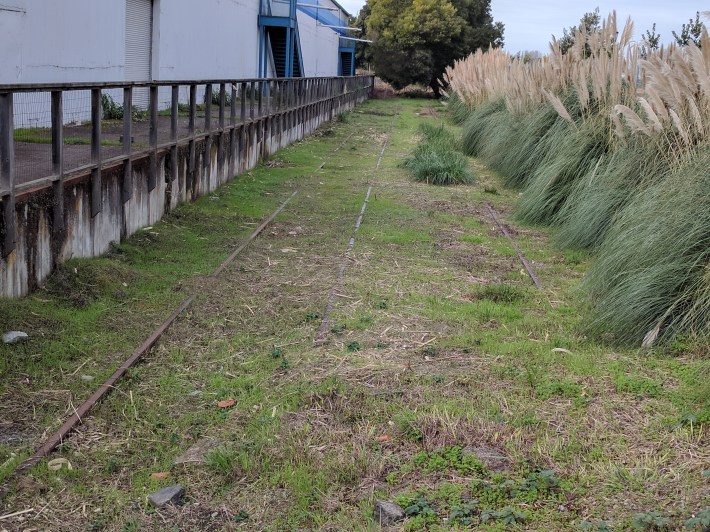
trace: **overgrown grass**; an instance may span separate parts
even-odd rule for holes
[[[468,159],[457,149],[458,143],[453,133],[442,125],[438,127],[425,123],[420,128],[422,138],[412,154],[403,161],[402,166],[411,171],[415,180],[437,185],[470,184],[475,180],[471,171]]]
[[[51,471],[44,460],[11,486],[3,501],[7,513],[26,508],[46,509],[30,520],[6,519],[6,528],[87,530],[378,529],[373,517],[373,498],[399,502],[408,510],[403,529],[573,530],[585,523],[613,522],[615,529],[628,530],[637,513],[657,511],[678,527],[706,507],[707,394],[702,393],[704,347],[689,336],[647,353],[598,343],[579,332],[583,304],[575,286],[588,264],[586,252],[561,253],[549,246],[546,231],[509,225],[519,245],[538,267],[544,292],[529,283],[506,239],[491,229],[491,219],[477,206],[489,199],[506,219],[519,195],[501,185],[495,173],[474,160],[485,184],[453,189],[412,184],[398,162],[415,144],[412,133],[419,123],[434,121],[420,114],[421,101],[369,101],[346,122],[329,124],[329,134],[299,142],[280,152],[285,166],[260,166],[194,203],[178,207],[160,223],[122,243],[101,259],[73,261],[43,290],[23,300],[2,302],[0,326],[31,333],[26,344],[0,345],[1,409],[0,476],[13,468],[45,431],[52,429],[191,291],[201,294],[140,365],[135,366],[56,453],[71,462],[74,470]],[[330,317],[326,344],[312,344],[372,175],[377,179]],[[203,279],[296,185],[302,191],[217,280]],[[177,482],[186,488],[185,505],[156,511],[146,503],[146,494]],[[175,465],[175,459],[206,436],[220,443],[203,464]],[[333,165],[315,169],[352,132]],[[390,138],[378,172],[373,172],[385,134]],[[491,185],[500,193],[493,197],[483,191]],[[24,430],[21,441],[7,438]],[[498,453],[498,464],[485,458]]]

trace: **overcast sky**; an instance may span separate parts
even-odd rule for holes
[[[603,17],[616,8],[620,30],[629,15],[634,21],[634,38],[640,40],[645,31],[655,22],[663,42],[670,42],[672,38],[671,30],[679,32],[682,24],[695,17],[696,12],[710,9],[710,5],[698,1],[678,0],[631,0],[576,2],[561,0],[535,0],[528,2],[517,0],[492,0],[492,8],[494,19],[505,23],[505,49],[513,53],[523,50],[537,50],[546,53],[549,49],[548,45],[551,35],[562,36],[562,29],[577,24],[582,15],[598,6]],[[356,17],[365,0],[338,0],[343,7]]]

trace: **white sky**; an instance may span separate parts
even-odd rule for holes
[[[704,4],[698,1],[680,0],[621,0],[613,1],[591,0],[587,2],[556,0],[532,0],[528,2],[517,0],[492,0],[492,9],[494,20],[505,23],[505,49],[513,53],[523,50],[536,50],[547,53],[550,35],[562,36],[562,29],[577,24],[582,15],[598,6],[603,18],[616,8],[620,30],[629,15],[634,20],[634,38],[639,40],[655,21],[657,33],[660,33],[662,42],[670,42],[672,38],[671,30],[679,32],[682,24],[695,17],[695,12],[710,10],[710,4]],[[337,0],[343,7],[356,17],[365,0]],[[700,17],[707,25],[709,21]]]

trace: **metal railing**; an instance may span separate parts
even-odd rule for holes
[[[196,144],[204,140],[204,153],[209,155],[213,142],[217,142],[217,161],[225,161],[224,147],[227,136],[232,147],[237,129],[247,124],[259,123],[268,118],[286,115],[287,121],[294,119],[294,111],[310,112],[320,105],[337,104],[369,94],[374,80],[372,76],[351,77],[225,80],[169,81],[150,83],[122,83],[11,85],[0,85],[0,233],[2,237],[2,256],[7,257],[15,248],[15,201],[18,196],[39,190],[53,188],[53,230],[62,231],[64,222],[63,192],[67,180],[91,175],[91,216],[96,216],[101,211],[101,174],[106,168],[123,165],[122,201],[130,200],[132,192],[132,163],[139,159],[149,159],[148,190],[156,187],[159,153],[169,152],[172,168],[177,168],[179,147],[188,147],[188,170],[193,172],[197,159]]]

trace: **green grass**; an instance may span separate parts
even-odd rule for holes
[[[469,184],[473,182],[474,178],[470,168],[469,162],[465,156],[457,150],[458,143],[455,136],[445,126],[435,127],[425,122],[421,127],[422,139],[411,155],[402,162],[403,167],[410,170],[415,180],[437,185]]]
[[[7,509],[48,507],[30,525],[45,528],[131,530],[194,529],[373,529],[373,498],[397,501],[410,510],[402,529],[574,530],[584,522],[612,521],[618,529],[629,529],[635,514],[659,509],[677,527],[704,509],[708,411],[706,345],[688,334],[666,347],[641,352],[588,336],[586,306],[578,285],[590,262],[589,253],[556,251],[546,230],[517,227],[509,218],[518,196],[478,160],[471,161],[482,181],[453,189],[413,183],[398,162],[415,148],[419,123],[436,123],[417,100],[372,101],[352,112],[346,122],[324,125],[329,132],[293,145],[274,156],[288,164],[271,168],[260,166],[206,197],[175,210],[160,223],[116,246],[102,259],[69,261],[41,290],[22,300],[0,302],[0,327],[28,331],[29,343],[0,347],[1,472],[3,476],[100,383],[189,292],[200,294],[143,362],[131,370],[55,455],[69,459],[74,470],[49,471],[45,460],[24,475],[40,486],[12,481],[3,502]],[[325,344],[312,344],[369,184],[374,188],[330,316]],[[204,279],[297,185],[301,191],[257,240],[213,283]],[[507,242],[481,207],[484,199],[492,200],[539,273],[545,290],[532,286]],[[178,482],[187,488],[186,504],[177,510],[155,512],[145,501],[147,493]],[[204,465],[174,466],[174,459],[206,436],[220,441]],[[504,468],[495,471],[480,453],[482,445],[504,456]],[[317,166],[353,132],[352,137],[322,171]],[[374,168],[386,135],[389,143],[378,172]],[[31,526],[9,518],[6,527]],[[235,404],[221,409],[217,402],[230,399]],[[494,186],[499,194],[492,198],[484,189]]]
[[[51,130],[47,128],[19,128],[14,130],[14,140],[17,142],[23,142],[41,144],[52,144]],[[66,145],[91,145],[91,139],[80,137],[64,137],[62,142]],[[122,142],[115,140],[104,140],[100,142],[102,146],[122,146]]]

